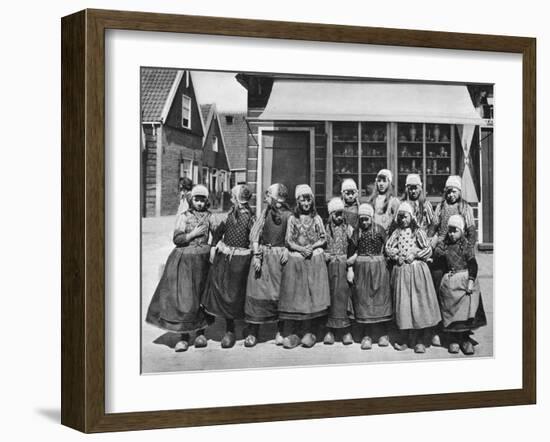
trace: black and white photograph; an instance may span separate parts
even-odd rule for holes
[[[141,163],[140,186],[141,251],[141,371],[144,375],[176,372],[358,364],[493,357],[494,294],[493,289],[493,176],[494,84],[308,75],[278,73],[209,71],[186,68],[155,66],[140,69],[140,147]]]

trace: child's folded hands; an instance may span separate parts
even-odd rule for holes
[[[307,258],[311,256],[313,252],[313,251],[312,247],[310,245],[301,247],[300,252],[304,258]]]

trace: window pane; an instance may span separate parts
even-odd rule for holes
[[[443,191],[445,182],[447,178],[451,173],[451,158],[452,154],[451,150],[450,129],[450,125],[434,124],[426,124],[426,192],[428,196],[440,196]]]
[[[182,95],[182,126],[186,128],[190,128],[191,108],[191,98],[185,95]]]
[[[400,194],[404,192],[405,186],[406,176],[412,173],[419,174],[422,179],[423,173],[423,161],[424,157],[423,152],[423,124],[415,123],[398,123],[398,130],[397,160],[397,171],[398,175],[397,182],[397,192]]]
[[[361,196],[370,196],[374,189],[374,184],[376,176],[379,170],[383,169],[388,167],[387,128],[387,123],[381,122],[361,123],[361,181]]]
[[[341,192],[341,185],[344,179],[349,178],[353,178],[358,185],[359,181],[359,154],[358,123],[352,122],[334,122],[333,127],[333,194],[338,196]]]

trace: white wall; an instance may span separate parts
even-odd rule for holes
[[[538,237],[540,270],[548,265],[549,234],[542,228],[549,220],[549,208],[544,213],[542,196],[550,178],[542,174],[544,164],[549,167],[548,154],[541,148],[550,144],[549,136],[542,126],[550,119],[550,93],[548,84],[550,56],[550,29],[544,3],[528,0],[520,2],[474,1],[448,2],[431,1],[361,2],[344,0],[315,2],[294,0],[280,0],[269,2],[233,0],[172,1],[168,0],[144,1],[87,0],[38,2],[20,0],[3,3],[1,89],[0,111],[3,123],[2,171],[0,175],[3,203],[0,249],[2,309],[0,325],[2,330],[0,390],[3,422],[0,429],[3,440],[82,440],[84,436],[59,425],[60,389],[60,23],[60,17],[86,7],[332,23],[531,36],[538,38],[538,100],[539,227]],[[529,434],[532,440],[542,440],[547,428],[542,419],[550,413],[548,376],[550,351],[545,343],[550,328],[543,312],[548,311],[549,280],[539,280],[539,382],[539,404],[534,406],[291,422],[103,435],[95,436],[93,440],[149,440],[153,438],[174,438],[192,440],[272,440],[310,438],[333,441],[348,438],[396,440],[452,441],[475,440],[517,440]]]

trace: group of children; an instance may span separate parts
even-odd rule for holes
[[[163,329],[180,333],[181,338],[175,347],[175,351],[186,351],[190,344],[190,334],[195,332],[194,347],[207,347],[205,328],[218,318],[225,321],[225,333],[221,341],[221,348],[232,348],[236,343],[235,320],[246,320],[244,346],[253,347],[257,344],[260,325],[272,322],[279,323],[275,343],[289,349],[299,346],[310,348],[316,344],[319,333],[324,333],[323,344],[332,345],[338,337],[345,346],[355,342],[350,329],[353,322],[360,328],[362,349],[371,349],[375,338],[379,347],[390,346],[390,332],[394,330],[393,346],[397,351],[413,347],[416,353],[425,353],[427,344],[440,345],[445,342],[450,353],[474,354],[471,332],[486,323],[477,275],[477,263],[474,252],[476,231],[471,207],[461,198],[461,181],[459,176],[449,176],[443,198],[434,211],[429,201],[424,198],[421,179],[416,173],[407,176],[405,195],[400,199],[394,196],[391,171],[384,169],[377,174],[374,192],[367,203],[359,203],[357,184],[351,179],[344,180],[341,187],[341,196],[328,201],[328,219],[325,225],[316,210],[313,191],[306,183],[295,187],[295,208],[288,207],[288,189],[281,183],[270,185],[265,194],[266,207],[256,219],[249,203],[252,194],[246,185],[237,185],[232,190],[232,208],[224,221],[214,229],[208,207],[208,190],[200,184],[192,188],[188,203],[178,215],[173,238],[176,247],[169,256],[162,276],[148,310],[146,321]]]

